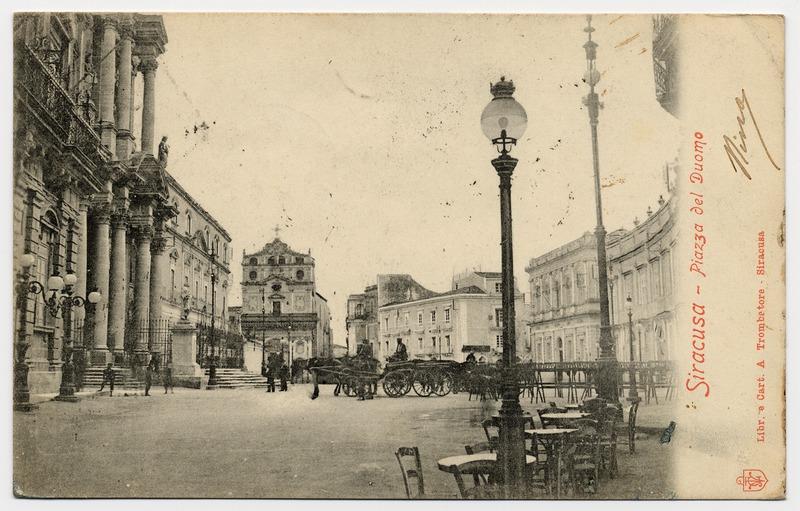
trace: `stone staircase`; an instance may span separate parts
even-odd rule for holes
[[[217,378],[217,388],[229,388],[233,389],[246,388],[266,388],[267,384],[267,379],[258,374],[248,372],[240,369],[218,368],[216,372]],[[209,371],[207,367],[204,372],[206,379],[206,383],[209,375]]]
[[[112,367],[115,374],[115,391],[135,391],[144,389],[144,383],[137,380],[132,376],[130,369],[121,367]],[[99,389],[102,383],[104,367],[100,366],[92,366],[85,370],[83,381],[83,386],[84,390],[89,390],[94,388]],[[104,390],[109,388],[107,384]]]

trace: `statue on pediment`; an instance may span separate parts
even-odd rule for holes
[[[158,151],[158,160],[162,167],[166,168],[169,154],[169,146],[167,142],[168,138],[167,136],[163,136],[159,144]]]

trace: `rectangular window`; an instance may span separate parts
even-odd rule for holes
[[[436,321],[436,310],[432,310],[431,312],[430,310],[430,321],[431,323],[435,323]]]
[[[273,314],[276,315],[280,315],[281,313],[281,302],[279,301],[274,301],[272,302],[273,308]]]
[[[404,323],[407,327],[409,324],[409,314],[407,311],[404,315]]]
[[[496,327],[502,327],[503,323],[502,324],[503,318],[503,313],[502,309],[495,309],[495,321]]]
[[[650,262],[650,280],[652,288],[653,298],[661,296],[662,292],[661,271],[661,263],[660,259],[655,259]]]
[[[664,294],[669,295],[672,290],[671,258],[671,252],[666,252],[662,255],[661,262],[662,278],[663,290]]]
[[[446,352],[450,353],[452,352],[451,341],[450,336],[448,335],[446,336],[445,337],[445,344]]]
[[[421,352],[423,348],[423,339],[424,338],[420,337],[418,339],[418,351]]]
[[[445,323],[450,323],[451,319],[450,318],[450,308],[446,308],[444,311],[444,319]]]
[[[434,336],[432,337],[431,338],[432,343],[432,347],[435,351],[436,347],[436,337]]]
[[[423,325],[423,315],[422,311],[418,311],[417,317],[417,321],[418,325]]]
[[[384,326],[387,331],[389,327],[389,318],[387,317],[385,318],[384,319]]]
[[[171,272],[171,280],[170,295],[170,299],[173,300],[175,299],[175,270],[174,268],[170,270]]]
[[[496,335],[495,338],[496,344],[496,348],[498,349],[502,349],[502,336],[500,335]]]
[[[494,288],[496,293],[500,293],[502,290],[502,286],[500,282],[496,282],[494,285]]]
[[[649,293],[648,276],[647,271],[645,267],[642,267],[637,270],[637,275],[639,283],[639,294],[637,303],[644,304],[648,302],[649,298]]]

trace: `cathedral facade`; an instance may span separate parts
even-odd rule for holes
[[[287,362],[314,357],[330,356],[332,352],[329,308],[326,300],[317,290],[315,278],[315,260],[309,253],[298,253],[277,237],[258,251],[250,254],[243,253],[242,305],[240,319],[241,330],[248,339],[263,343],[264,351],[268,353],[282,353]]]

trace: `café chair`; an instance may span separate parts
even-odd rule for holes
[[[601,452],[601,436],[596,422],[585,419],[576,422],[576,426],[580,429],[572,437],[572,441],[566,451],[565,455],[567,462],[570,482],[574,490],[580,489],[586,492],[596,493],[599,485],[600,468],[602,463]]]
[[[482,421],[481,425],[484,430],[487,440],[492,446],[495,451],[499,441],[499,429],[492,418],[487,418]]]
[[[395,453],[397,459],[401,469],[406,493],[408,499],[420,498],[424,498],[425,494],[423,476],[420,455],[417,447],[399,447]],[[408,468],[404,462],[404,458],[413,458],[414,463],[412,468]],[[415,495],[412,491],[411,479],[416,479],[417,490]]]
[[[494,445],[489,442],[481,442],[471,445],[465,445],[465,452],[469,455],[478,453],[483,452],[494,452]],[[477,486],[481,483],[477,480],[480,478],[484,485],[488,483],[487,474],[482,474],[474,473],[473,478],[475,486]]]
[[[635,446],[636,424],[639,404],[641,400],[640,399],[634,401],[628,409],[627,418],[628,418],[627,423],[618,422],[616,426],[617,441],[622,444],[627,445],[631,454],[635,454]]]
[[[461,498],[466,499],[487,498],[487,494],[492,490],[489,490],[493,485],[486,483],[495,467],[495,462],[491,461],[474,461],[469,463],[469,473],[473,475],[473,481],[474,485],[471,487],[467,487],[464,481],[464,473],[462,473],[458,466],[455,466],[453,474],[457,484]]]

